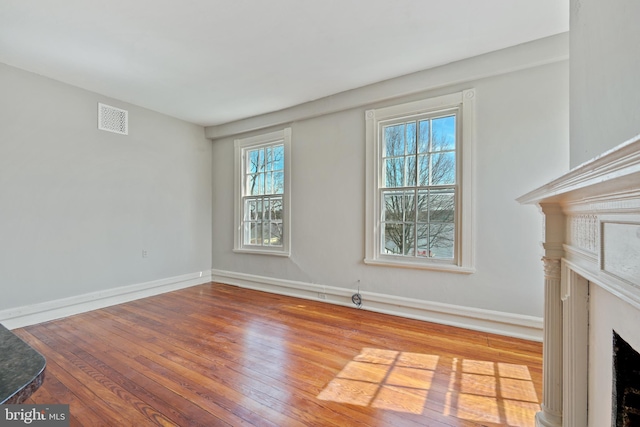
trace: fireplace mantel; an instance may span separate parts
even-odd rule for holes
[[[588,393],[596,393],[588,387],[593,384],[588,378],[596,368],[588,365],[587,356],[589,349],[589,286],[596,286],[640,313],[640,135],[581,165],[561,177],[519,198],[519,203],[539,205],[545,219],[543,239],[545,279],[544,372],[543,409],[537,416],[537,426],[588,426]]]

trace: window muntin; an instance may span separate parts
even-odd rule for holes
[[[289,256],[290,195],[289,174],[291,132],[288,128],[280,131],[235,141],[237,171],[236,172],[236,233],[234,250],[238,252],[263,253]]]
[[[381,217],[381,254],[411,257],[427,257],[454,260],[455,224],[456,174],[457,164],[456,160],[457,110],[432,117],[426,116],[391,124],[381,124],[381,160],[383,181],[380,189]]]
[[[473,171],[475,90],[471,89],[448,95],[366,111],[366,164],[365,263],[372,264],[468,273],[474,272],[475,255],[474,244],[475,232],[474,215],[474,188]]]

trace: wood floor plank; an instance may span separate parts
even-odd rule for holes
[[[110,355],[108,346],[98,347],[94,344],[87,344],[82,338],[83,333],[75,335],[64,329],[58,327],[54,324],[48,324],[47,333],[58,335],[66,348],[116,383],[124,389],[128,390],[137,397],[152,407],[161,407],[166,415],[177,425],[207,426],[204,424],[198,423],[193,420],[205,418],[210,415],[189,401],[172,392],[161,385],[140,374],[128,365]],[[90,353],[101,349],[100,360]]]
[[[299,371],[292,375],[287,374],[288,369],[279,362],[272,365],[263,363],[264,352],[260,357],[247,358],[242,356],[243,350],[242,346],[227,342],[225,351],[221,353],[218,351],[201,356],[209,360],[214,359],[219,366],[238,371],[242,371],[245,376],[252,376],[249,387],[253,389],[260,386],[256,382],[255,378],[261,378],[260,381],[275,382],[281,384],[285,383],[294,391],[286,393],[291,407],[291,400],[308,393],[309,381],[302,381]],[[176,337],[168,338],[168,334],[164,336],[167,345],[173,346],[175,352],[180,353],[182,347],[191,350],[190,357],[200,356],[192,352],[200,351],[189,343],[187,338],[176,342]],[[308,413],[304,414],[303,418],[309,418],[310,414],[316,413],[319,408],[312,408]],[[229,380],[229,375],[218,376],[220,381]],[[337,425],[344,425],[344,411]],[[238,378],[233,378],[233,386],[238,386]],[[183,338],[188,333],[178,334],[178,338]],[[296,372],[296,366],[290,366],[292,372]],[[325,418],[322,425],[330,425]],[[313,397],[320,389],[320,385],[313,395],[307,397]],[[299,402],[295,402],[295,408],[300,408]],[[122,318],[117,318],[116,322],[121,322]],[[148,342],[141,345],[153,345]],[[214,346],[219,343],[213,342]],[[201,339],[197,341],[202,344]],[[138,331],[141,325],[138,324]],[[311,398],[306,401],[313,401]]]
[[[64,355],[48,345],[53,338],[40,334],[38,330],[31,329],[32,333],[38,340],[29,343],[44,355],[47,361],[47,370],[55,372],[53,374],[64,387],[72,392],[82,404],[87,404],[99,414],[101,420],[107,419],[123,425],[130,423],[144,423],[150,420],[138,413],[133,406],[113,392],[107,385],[93,378],[84,370],[67,359]]]
[[[164,366],[153,361],[161,357],[147,350],[134,339],[128,339],[110,329],[105,329],[99,321],[86,325],[74,324],[76,331],[81,330],[77,335],[84,337],[83,333],[90,332],[92,339],[88,343],[102,351],[102,353],[114,358],[126,369],[125,375],[139,373],[156,382],[158,386],[171,390],[176,394],[193,402],[197,402],[200,407],[209,413],[208,417],[215,421],[215,425],[221,425],[220,419],[231,425],[252,425],[234,413],[228,411],[228,399],[224,396],[220,399],[216,399],[218,392],[216,384],[208,379],[202,379],[205,384],[192,380],[188,381],[190,373],[179,366]],[[212,385],[214,389],[208,389],[206,385]],[[77,317],[71,321],[78,321]]]
[[[47,359],[46,381],[29,403],[70,403],[71,426],[148,426],[159,425],[194,426],[367,426],[421,427],[533,426],[542,391],[541,344],[344,307],[211,283],[28,327],[13,331],[39,350]]]

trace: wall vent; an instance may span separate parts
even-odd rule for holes
[[[128,111],[100,103],[98,103],[98,129],[124,135],[128,135]]]

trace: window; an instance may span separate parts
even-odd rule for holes
[[[235,242],[234,251],[239,252],[271,254],[285,256],[290,256],[290,181],[289,174],[291,135],[291,128],[284,130],[242,139],[235,140],[235,158],[236,162],[235,185]]]
[[[476,96],[472,89],[463,92],[415,102],[366,111],[367,160],[366,263],[473,273],[473,179],[473,104]]]

